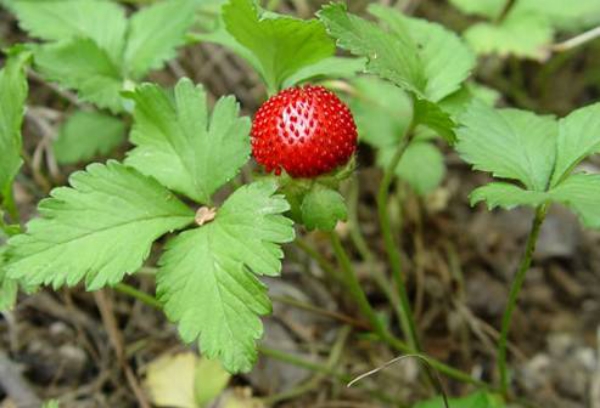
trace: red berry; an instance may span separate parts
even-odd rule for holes
[[[357,130],[352,114],[346,105],[333,93],[320,86],[305,86],[285,89],[271,98],[260,107],[256,114],[251,132],[253,154],[257,162],[265,167],[266,171],[279,175],[283,168],[291,177],[304,177],[311,178],[331,171],[348,162],[355,151],[357,142]]]

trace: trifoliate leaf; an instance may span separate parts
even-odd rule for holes
[[[476,63],[475,56],[471,51],[456,34],[439,24],[416,18],[412,18],[404,15],[400,11],[391,8],[373,4],[368,8],[369,12],[387,24],[391,30],[401,35],[408,33],[417,45],[419,57],[421,59],[425,77],[427,81],[424,93],[429,101],[437,102],[461,88],[461,85],[469,76]]]
[[[249,132],[250,128],[250,120],[245,117],[239,118],[239,106],[234,97],[224,97],[217,102],[209,119],[206,94],[201,86],[196,86],[188,79],[181,79],[176,86],[173,97],[156,85],[144,84],[131,96],[136,102],[131,142],[137,146],[130,154],[125,162],[143,173],[152,176],[169,188],[202,203],[209,203],[211,195],[233,177],[248,160],[250,152]]]
[[[68,118],[61,128],[57,139],[53,145],[54,150],[57,161],[61,164],[72,164],[84,161],[88,161],[97,155],[106,155],[125,140],[125,126],[122,121],[114,117],[97,112],[78,111]]]
[[[449,405],[453,408],[506,408],[506,405],[503,403],[501,398],[493,394],[483,391],[479,391],[465,397],[457,398],[449,398]],[[414,408],[441,408],[444,404],[442,397],[437,397],[426,401],[416,404]]]
[[[291,221],[281,215],[290,207],[282,196],[274,195],[277,188],[276,182],[262,181],[242,187],[229,197],[218,211],[215,219],[199,228],[182,233],[168,243],[166,251],[160,261],[160,268],[157,275],[157,294],[169,319],[178,323],[180,335],[184,341],[191,342],[197,339],[203,356],[221,361],[226,369],[231,372],[249,371],[256,360],[255,341],[262,335],[263,329],[259,316],[269,313],[272,308],[265,287],[254,274],[274,276],[280,274],[282,253],[279,244],[293,240],[294,234]]]
[[[261,74],[271,91],[277,91],[286,79],[305,66],[311,65],[323,59],[333,56],[335,49],[334,43],[328,36],[322,23],[316,20],[301,20],[287,16],[272,15],[266,16],[260,16],[253,0],[230,0],[223,8],[223,18],[229,33],[242,45],[252,52],[261,65]]]
[[[185,36],[194,21],[195,11],[195,0],[170,0],[160,2],[145,8],[135,13],[131,19],[127,45],[125,50],[124,59],[127,72],[134,79],[140,79],[150,70],[161,68],[166,60],[173,59],[176,55],[175,49],[185,43]]]
[[[32,36],[46,41],[59,41],[77,38],[88,38],[92,40],[110,56],[112,61],[116,65],[120,64],[127,30],[127,22],[124,9],[116,3],[107,1],[78,0],[35,1],[27,0],[14,1],[13,10],[19,21],[19,25]]]
[[[547,45],[552,42],[554,34],[552,27],[545,17],[536,13],[517,13],[512,11],[499,24],[485,23],[475,24],[465,31],[464,37],[477,54],[495,54],[505,57],[511,55],[536,59],[544,59],[547,55]]]
[[[396,175],[401,179],[405,181],[420,195],[425,195],[429,193],[439,186],[445,175],[446,169],[443,156],[439,150],[431,143],[414,141],[409,145],[396,169]],[[378,160],[378,164],[384,168],[388,166],[395,152],[394,148],[388,148],[379,152]]]
[[[494,182],[475,189],[470,195],[471,206],[483,201],[487,203],[488,209],[492,210],[496,207],[501,207],[507,209],[511,209],[521,205],[526,205],[535,207],[549,200],[550,196],[545,192],[526,190],[513,184],[500,182]]]
[[[507,0],[451,0],[449,2],[466,14],[471,14],[486,17],[492,20],[497,18],[501,13],[506,5]]]
[[[0,204],[2,203],[3,195],[9,193],[14,178],[22,165],[21,152],[22,144],[21,129],[25,108],[25,102],[28,91],[25,68],[30,58],[29,52],[23,51],[9,57],[5,65],[0,72]]]
[[[600,104],[595,104],[577,110],[559,121],[559,132],[557,142],[557,150],[556,163],[551,184],[554,186],[563,179],[585,158],[595,153],[600,153]]]
[[[47,284],[56,288],[64,285],[73,286],[85,279],[87,289],[92,290],[117,283],[127,274],[135,272],[143,263],[150,251],[152,243],[160,236],[190,224],[194,218],[193,212],[156,181],[114,161],[109,161],[107,165],[91,164],[86,170],[74,173],[70,179],[71,186],[54,189],[51,194],[51,198],[41,201],[38,208],[41,217],[27,223],[27,232],[9,239],[9,263],[6,267],[10,278],[17,279],[28,285]]]
[[[285,88],[293,86],[305,81],[318,78],[335,78],[333,79],[352,78],[365,70],[366,59],[362,58],[330,57],[300,69],[294,74],[285,80],[283,86]]]
[[[80,99],[93,103],[102,108],[107,108],[116,113],[124,110],[120,93],[122,86],[121,74],[118,67],[113,63],[109,55],[92,40],[83,38],[78,38],[57,43],[44,45],[36,48],[35,55],[35,63],[38,69],[48,80],[55,81],[66,87],[77,91]]]
[[[593,228],[600,228],[600,174],[573,174],[562,182],[549,193],[554,200],[562,203],[573,210],[580,217],[581,221],[586,227]]]
[[[556,122],[552,117],[538,116],[529,112],[512,109],[496,110],[479,101],[474,101],[460,118],[460,126],[457,130],[458,140],[457,149],[463,159],[472,164],[475,169],[490,172],[496,177],[521,181],[528,189],[538,191],[546,191],[555,162],[558,127]]]
[[[395,146],[405,134],[413,115],[411,98],[401,89],[389,82],[380,79],[374,76],[365,76],[354,79],[351,83],[356,91],[349,103],[356,122],[360,140],[378,148],[389,148]]]
[[[336,38],[339,46],[349,51],[355,55],[368,58],[367,71],[389,80],[401,87],[423,97],[426,86],[426,78],[423,64],[420,59],[417,46],[412,39],[406,28],[396,24],[391,32],[387,32],[373,23],[357,16],[347,13],[345,4],[332,4],[324,7],[318,14],[332,36]]]
[[[314,186],[304,198],[301,207],[303,223],[309,231],[316,229],[324,231],[334,231],[338,221],[347,221],[347,207],[344,198],[338,192],[331,189],[320,186]]]
[[[6,247],[0,247],[0,312],[5,311],[12,308],[16,301],[18,289],[18,285],[16,281],[7,277],[6,275],[5,262],[6,264],[5,255]]]

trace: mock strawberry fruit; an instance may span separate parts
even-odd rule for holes
[[[278,176],[283,169],[292,177],[312,178],[327,173],[348,162],[355,152],[357,141],[357,130],[352,114],[346,105],[333,93],[320,86],[305,86],[286,89],[272,97],[259,108],[254,120],[251,134],[253,155],[258,163],[265,167],[267,172],[275,172]]]

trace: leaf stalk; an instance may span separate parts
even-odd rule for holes
[[[507,364],[507,354],[508,336],[515,307],[527,273],[530,267],[535,250],[540,231],[548,209],[548,204],[542,204],[536,208],[535,216],[532,225],[526,244],[525,252],[522,258],[518,269],[510,289],[508,302],[502,320],[502,324],[497,357],[497,362],[500,378],[500,389],[503,395],[507,396],[509,383],[509,378]]]

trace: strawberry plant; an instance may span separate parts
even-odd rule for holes
[[[80,287],[92,293],[108,287],[162,311],[183,342],[197,348],[207,366],[220,365],[230,374],[248,373],[254,369],[260,352],[308,368],[316,366],[262,347],[263,319],[273,311],[266,278],[280,277],[285,256],[296,247],[319,265],[326,288],[339,291],[360,313],[358,319],[332,314],[364,332],[362,338],[421,361],[439,397],[421,400],[415,407],[503,407],[513,400],[507,354],[512,317],[549,207],[555,202],[571,209],[587,228],[600,228],[600,174],[582,167],[583,162],[600,151],[600,104],[590,104],[559,118],[514,108],[495,108],[504,95],[477,82],[478,54],[537,58],[547,54],[556,32],[589,30],[596,23],[597,2],[583,1],[567,13],[533,0],[497,1],[451,0],[461,11],[490,19],[468,28],[462,37],[441,24],[408,15],[396,8],[371,3],[365,16],[340,3],[324,4],[312,19],[303,19],[272,11],[253,0],[215,1],[169,0],[138,7],[111,1],[81,0],[3,0],[31,41],[6,47],[0,85],[0,311],[13,309],[21,291],[29,295],[45,289]],[[490,173],[493,181],[471,191],[470,205],[486,202],[488,209],[530,206],[536,212],[501,322],[495,366],[498,376],[474,375],[431,352],[412,291],[411,253],[405,251],[404,211],[393,211],[400,198],[415,193],[423,204],[443,183],[453,151],[475,171]],[[255,113],[240,104],[234,95],[213,95],[208,86],[191,79],[194,73],[176,63],[177,49],[199,43],[215,43],[243,61],[262,83]],[[367,181],[373,193],[373,226],[366,228],[359,217],[362,172],[371,163],[378,169],[377,176]],[[32,215],[19,207],[19,188],[31,172],[36,195],[46,194]],[[57,101],[45,118],[37,118],[33,95],[38,85],[52,90]],[[382,316],[354,260],[361,258],[391,314]],[[477,388],[467,396],[449,399],[436,374]],[[36,123],[44,141],[31,158],[22,133],[28,120]],[[150,266],[155,294],[146,293],[130,278]],[[84,165],[70,174],[65,186],[52,169]],[[169,65],[177,78],[169,83],[151,74]],[[51,178],[47,180],[40,165],[42,149]],[[230,377],[220,369],[219,393]],[[306,238],[313,237],[327,247],[323,253]],[[388,395],[374,393],[380,400],[390,402]],[[331,368],[318,368],[322,373],[337,373]],[[332,375],[346,382],[348,375]],[[185,358],[196,365],[193,354]]]

